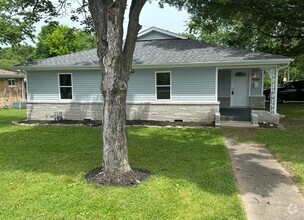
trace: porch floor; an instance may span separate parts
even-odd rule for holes
[[[247,108],[220,108],[221,120],[222,121],[251,121],[251,110],[253,109]]]

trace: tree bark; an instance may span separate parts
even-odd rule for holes
[[[126,8],[127,0],[89,0],[89,9],[91,13],[96,32],[97,44],[97,51],[100,62],[101,72],[102,77],[101,88],[104,100],[103,105],[103,171],[111,173],[122,173],[132,171],[128,161],[128,149],[126,123],[126,101],[128,82],[131,72],[133,56],[137,35],[140,29],[139,20],[139,13],[147,0],[133,0],[130,7],[129,22],[126,42],[123,46],[123,27],[124,15]]]

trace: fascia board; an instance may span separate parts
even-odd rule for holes
[[[8,75],[2,74],[1,76],[0,74],[0,78],[11,79],[25,78],[25,76],[23,75]]]
[[[187,63],[183,63],[161,64],[133,64],[133,69],[142,69],[163,68],[187,67],[208,67],[212,66],[220,68],[222,67],[226,67],[243,66],[243,67],[250,66],[277,66],[289,64],[291,62],[295,60],[293,59],[287,58],[289,59],[282,59],[260,60],[256,60],[236,61],[232,61],[210,62],[205,62]],[[32,70],[32,71],[47,70],[59,70],[63,71],[68,70],[96,70],[100,69],[99,65],[93,65],[89,66],[18,66],[18,69],[27,70],[27,71]]]

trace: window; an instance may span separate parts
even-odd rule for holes
[[[171,97],[170,93],[171,85],[171,73],[169,72],[157,72],[156,75],[156,91],[157,99],[170,99]]]
[[[237,77],[246,77],[246,72],[236,72],[235,75]]]
[[[71,99],[73,98],[72,91],[72,74],[59,74],[59,82],[60,98],[63,99]]]
[[[16,85],[15,79],[8,79],[8,87],[15,87]]]

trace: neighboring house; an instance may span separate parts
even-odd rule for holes
[[[140,33],[137,40],[133,63],[133,72],[130,77],[127,100],[127,119],[132,120],[191,121],[213,123],[216,119],[215,115],[219,116],[220,108],[239,108],[264,109],[263,82],[264,68],[275,76],[279,67],[290,64],[292,59],[282,56],[217,46],[193,40],[177,34],[153,27]],[[98,120],[102,119],[102,96],[100,90],[100,83],[101,77],[96,49],[55,57],[18,66],[19,68],[27,71],[27,108],[29,120],[44,120],[51,119],[55,112],[62,112],[64,119],[78,120],[85,119]],[[277,84],[274,78],[273,84]],[[275,103],[271,107],[275,109]]]
[[[26,98],[25,97],[24,78],[25,78],[23,74],[18,74],[15,72],[4,70],[0,70],[0,108],[5,108],[12,107],[14,102],[21,101]]]

